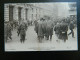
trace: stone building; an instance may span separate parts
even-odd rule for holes
[[[77,17],[77,6],[75,2],[73,3],[69,3],[69,16],[72,17]]]
[[[49,5],[45,4],[46,6],[42,7],[44,4],[43,5],[41,3],[6,3],[6,4],[4,4],[4,21],[12,21],[15,20],[19,22],[24,19],[24,21],[26,21],[29,20],[30,22],[31,20],[34,21],[34,20],[37,20],[39,19],[45,15],[47,15],[52,17],[56,15],[54,13],[56,10],[55,10],[55,7],[54,7],[55,5],[54,5],[52,9],[48,9]],[[46,8],[43,7],[46,7]],[[47,9],[46,8],[47,8]],[[53,11],[54,11],[54,12]]]

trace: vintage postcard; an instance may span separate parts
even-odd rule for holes
[[[52,2],[50,3],[5,3],[4,6],[4,47],[5,51],[67,51],[78,50],[78,38],[77,34],[78,36],[77,29],[77,3],[75,2]]]

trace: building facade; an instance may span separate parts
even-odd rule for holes
[[[15,20],[19,22],[24,19],[26,22],[28,19],[29,21],[34,21],[34,20],[37,20],[44,16],[44,15],[47,15],[52,17],[52,16],[55,16],[55,14],[54,13],[56,11],[54,7],[53,10],[52,9],[50,10],[46,6],[47,9],[45,9],[44,7],[42,8],[42,6],[41,3],[39,4],[38,3],[7,3],[7,4],[4,4],[4,21],[12,21]],[[47,4],[46,4],[47,5]],[[52,10],[52,11],[51,10]],[[54,12],[53,11],[54,11]]]
[[[77,17],[77,5],[74,1],[74,3],[69,3],[69,16],[72,17]]]

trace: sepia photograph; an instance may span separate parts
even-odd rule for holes
[[[78,50],[78,39],[77,22],[77,3],[75,2],[53,2],[49,3],[50,2],[46,3],[5,3],[4,6],[4,48],[5,52],[16,51],[69,51]]]

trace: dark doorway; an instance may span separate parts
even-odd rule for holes
[[[28,9],[26,9],[25,16],[26,14],[25,18],[26,16],[26,21],[27,19]]]
[[[19,24],[21,21],[21,11],[22,7],[18,7],[18,14]]]
[[[14,6],[9,6],[9,21],[13,21],[13,10]]]

